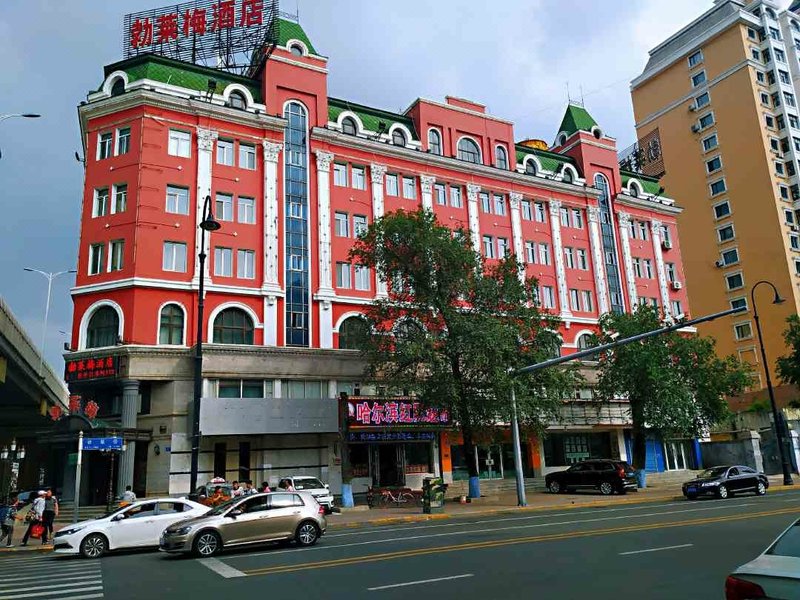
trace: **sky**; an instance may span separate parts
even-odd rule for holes
[[[710,0],[404,0],[282,0],[281,10],[299,13],[301,23],[319,53],[329,57],[328,95],[380,108],[402,111],[418,96],[441,101],[448,94],[486,104],[488,113],[514,121],[516,139],[537,138],[553,142],[568,98],[580,99],[607,134],[617,138],[620,150],[635,141],[629,82],[643,70],[650,49],[713,5]],[[8,119],[0,123],[0,201],[5,216],[0,221],[0,294],[38,345],[42,335],[47,284],[45,277],[23,271],[24,266],[52,272],[76,268],[84,167],[73,156],[82,149],[76,106],[102,82],[103,66],[122,59],[122,15],[167,4],[158,0],[2,0],[0,7],[0,114],[30,112],[42,114],[40,119]],[[69,293],[75,276],[69,275],[55,279],[46,338],[46,357],[57,373],[63,371],[63,345],[71,340],[72,303]]]

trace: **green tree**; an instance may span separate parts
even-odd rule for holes
[[[721,358],[716,355],[714,339],[672,332],[613,349],[603,353],[599,357],[597,389],[601,398],[605,400],[622,397],[629,399],[632,424],[633,466],[644,469],[646,456],[646,430],[668,436],[697,436],[728,415],[726,396],[740,394],[751,378],[748,368],[732,356]],[[648,306],[640,306],[632,313],[603,315],[600,321],[601,328],[600,343],[606,343],[664,327],[658,310]]]
[[[558,320],[539,311],[535,299],[536,281],[519,279],[520,265],[511,257],[490,266],[471,248],[468,232],[452,230],[438,223],[431,211],[405,212],[399,211],[378,219],[359,239],[350,254],[354,262],[371,267],[388,284],[388,295],[369,306],[366,315],[370,327],[357,343],[365,355],[368,376],[394,389],[414,391],[423,405],[445,408],[461,430],[472,491],[478,490],[478,470],[472,458],[476,435],[499,422],[509,422],[511,411],[510,393],[514,382],[520,421],[525,427],[537,430],[557,416],[562,399],[577,383],[577,375],[569,370],[552,370],[514,379],[508,369],[541,361],[559,351]]]
[[[791,384],[796,386],[800,385],[800,317],[796,315],[790,315],[787,319],[787,327],[783,334],[786,345],[790,350],[790,354],[777,358],[777,372],[779,377],[784,383]]]

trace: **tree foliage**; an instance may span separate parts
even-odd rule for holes
[[[388,297],[378,299],[365,313],[371,330],[359,343],[368,364],[368,376],[396,390],[412,390],[424,405],[446,408],[461,429],[470,477],[479,474],[471,457],[476,434],[495,424],[509,421],[511,412],[510,393],[514,382],[521,424],[537,430],[556,417],[563,397],[576,385],[577,375],[568,370],[549,370],[514,380],[508,370],[549,358],[560,346],[556,319],[539,311],[535,301],[536,281],[519,279],[520,265],[511,257],[488,266],[470,245],[467,231],[453,231],[437,222],[433,214],[425,210],[412,213],[399,211],[377,220],[359,239],[350,254],[354,262],[371,267],[388,285]]]
[[[672,332],[616,348],[600,354],[597,391],[604,400],[623,397],[629,399],[632,422],[633,448],[633,464],[638,468],[645,468],[646,432],[650,431],[667,436],[698,436],[729,414],[725,396],[739,394],[750,381],[749,369],[732,356],[721,358],[715,354],[715,341],[709,338]],[[603,315],[600,320],[601,330],[600,343],[606,343],[664,327],[656,307],[640,306],[632,313]]]
[[[790,315],[787,319],[787,327],[783,334],[786,345],[790,350],[790,353],[777,359],[777,374],[784,383],[791,384],[796,386],[800,385],[800,317],[796,315]]]

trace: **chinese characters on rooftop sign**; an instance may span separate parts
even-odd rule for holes
[[[422,407],[420,403],[409,400],[400,399],[381,401],[372,401],[351,399],[348,403],[348,422],[351,427],[446,427],[450,425],[449,413],[442,409]]]
[[[144,53],[155,53],[179,60],[198,63],[243,72],[261,57],[260,52],[267,52],[278,40],[278,0],[194,0],[189,2],[126,15],[124,19],[123,39],[124,57],[128,58]]]
[[[65,367],[65,382],[70,382],[110,378],[117,377],[119,369],[119,356],[112,356],[110,357],[92,357],[67,361]]]

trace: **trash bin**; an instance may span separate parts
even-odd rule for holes
[[[422,495],[423,513],[428,514],[439,513],[443,512],[445,494],[448,487],[441,478],[427,477],[423,479],[423,491]]]

